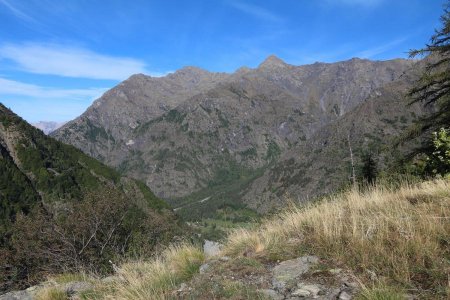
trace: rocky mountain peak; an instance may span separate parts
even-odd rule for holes
[[[249,72],[251,72],[251,70],[253,70],[248,67],[244,66],[239,68],[234,72],[237,74],[245,74]]]
[[[190,76],[194,75],[195,76],[204,75],[210,73],[208,71],[198,67],[192,66],[186,66],[182,68],[173,73],[172,76]]]
[[[282,60],[276,56],[274,55],[270,55],[257,67],[260,68],[268,68],[266,69],[281,68],[285,67],[289,64],[287,64]]]
[[[131,79],[144,79],[150,77],[151,77],[151,76],[143,74],[144,73],[137,73],[132,75],[128,78]]]
[[[122,85],[132,83],[142,83],[147,81],[151,79],[152,78],[151,76],[140,73],[139,73],[131,75],[128,79],[127,79],[120,83],[119,82],[119,86]]]

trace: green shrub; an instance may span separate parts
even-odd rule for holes
[[[444,176],[450,173],[450,130],[442,128],[437,132],[433,132],[433,137],[432,141],[433,145],[433,149],[432,153],[428,154],[426,158],[426,164],[425,171],[427,174]]]

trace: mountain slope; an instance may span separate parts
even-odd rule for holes
[[[184,206],[208,197],[213,197],[203,204],[209,212],[226,202],[240,205],[244,190],[248,190],[250,183],[272,167],[280,157],[285,157],[289,151],[303,153],[310,152],[310,146],[320,132],[344,118],[367,99],[375,99],[377,90],[394,81],[402,81],[401,76],[412,68],[413,62],[407,60],[373,61],[357,59],[330,64],[320,63],[303,66],[292,66],[271,55],[256,69],[242,68],[232,74],[218,74],[202,71],[205,84],[198,84],[186,93],[186,82],[198,82],[196,75],[186,74],[192,80],[180,81],[172,96],[166,90],[163,95],[160,91],[168,81],[174,82],[176,73],[163,78],[149,78],[139,74],[139,79],[153,82],[146,90],[149,96],[154,93],[169,103],[167,111],[155,108],[157,98],[133,96],[143,94],[136,77],[132,77],[95,102],[83,115],[56,131],[53,135],[58,139],[76,146],[91,155],[118,169],[122,173],[142,180],[160,196],[166,199],[176,206]],[[254,185],[246,193],[257,201],[262,194],[261,188]],[[135,102],[144,103],[148,109],[147,115],[136,112]],[[126,100],[119,96],[125,88],[129,95]],[[319,193],[318,186],[310,189],[312,194]],[[111,115],[118,125],[111,126]],[[191,214],[194,207],[188,206]]]
[[[102,186],[110,185],[123,189],[124,193],[128,191],[124,188],[128,185],[137,191],[138,182],[122,177],[114,170],[85,155],[74,147],[66,145],[46,136],[28,124],[1,104],[0,105],[0,148],[2,155],[2,166],[6,172],[1,173],[6,177],[1,183],[9,185],[1,189],[2,202],[14,206],[8,201],[13,198],[19,203],[23,202],[28,203],[27,199],[39,200],[50,204],[56,201],[69,201],[79,199],[84,190],[93,189]],[[165,203],[150,194],[152,193],[146,188],[141,191],[141,197],[155,207],[164,207]],[[26,193],[15,193],[15,188],[30,191],[30,196]],[[25,184],[10,184],[6,179],[11,177],[15,181]],[[6,176],[8,171],[13,176]],[[9,191],[7,187],[12,187]]]
[[[88,154],[107,163],[111,163],[116,159],[121,159],[123,154],[112,149],[119,144],[126,144],[129,140],[129,136],[138,125],[160,116],[181,103],[188,97],[194,95],[200,91],[208,89],[218,82],[228,77],[225,73],[212,73],[193,67],[186,67],[178,71],[161,78],[154,78],[140,74],[134,75],[106,93],[100,98],[83,114],[78,118],[66,124],[64,128],[53,133],[59,140],[70,143],[81,149]],[[119,157],[111,158],[112,154]]]
[[[98,271],[110,268],[107,261],[120,254],[115,247],[120,243],[123,255],[134,247],[153,248],[160,242],[167,240],[180,229],[179,223],[165,202],[159,199],[141,182],[121,176],[115,171],[83,153],[75,147],[61,143],[28,124],[0,103],[0,251],[1,255],[0,264],[1,290],[17,283],[27,277],[29,281],[42,271],[49,272],[56,271],[62,268],[76,268],[92,264]]]
[[[378,169],[382,170],[391,165],[395,159],[401,157],[411,149],[415,147],[414,143],[420,142],[420,138],[400,146],[394,146],[399,137],[416,121],[422,116],[431,112],[433,108],[429,106],[426,110],[419,104],[409,105],[406,96],[416,78],[413,73],[409,71],[397,80],[387,84],[378,89],[367,99],[345,115],[333,122],[323,127],[312,136],[307,144],[301,144],[286,151],[278,161],[259,178],[255,180],[242,199],[252,208],[261,212],[268,212],[276,206],[282,206],[288,201],[302,202],[318,195],[324,195],[350,183],[352,174],[349,142],[352,151],[357,177],[362,164],[362,158],[369,153],[375,157]]]

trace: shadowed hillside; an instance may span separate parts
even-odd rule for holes
[[[169,240],[179,229],[178,222],[166,203],[159,199],[141,182],[121,176],[115,171],[83,153],[72,146],[64,144],[46,136],[43,132],[31,126],[0,103],[0,253],[1,290],[17,284],[33,282],[43,274],[69,269],[89,268],[97,271],[104,272],[111,268],[107,259],[117,259],[130,251],[150,251],[160,243]]]

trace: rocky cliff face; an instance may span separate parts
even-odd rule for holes
[[[153,78],[143,75],[135,75],[103,95],[83,115],[56,131],[53,136],[62,141],[72,144],[125,174],[142,180],[160,196],[167,199],[177,206],[211,210],[228,201],[237,204],[243,199],[254,208],[265,211],[280,203],[286,191],[311,197],[342,184],[343,169],[347,168],[342,140],[350,131],[351,138],[360,141],[356,147],[372,144],[378,139],[384,139],[384,134],[396,134],[421,112],[418,107],[405,108],[401,95],[411,80],[406,74],[410,74],[414,62],[407,60],[374,61],[355,59],[329,64],[323,63],[301,66],[290,65],[271,55],[256,69],[241,68],[233,74],[213,73],[190,67],[161,78]]]

